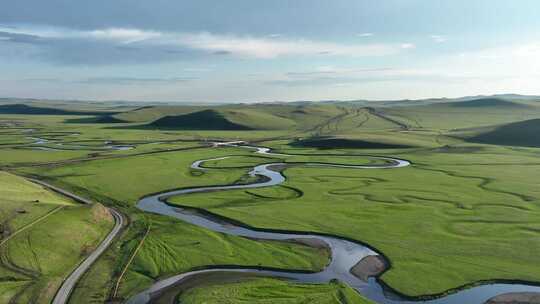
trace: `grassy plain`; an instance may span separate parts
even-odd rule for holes
[[[303,303],[326,304],[367,304],[372,303],[362,297],[352,289],[346,285],[338,282],[334,282],[327,284],[297,284],[275,279],[261,278],[250,279],[246,282],[232,282],[219,285],[204,284],[200,287],[196,287],[188,290],[180,294],[178,303],[187,304],[196,304],[201,303],[201,299],[208,304],[231,304],[235,303],[272,304],[299,304]]]
[[[200,208],[241,221],[254,227],[330,233],[364,241],[378,249],[391,259],[392,268],[382,276],[383,280],[398,291],[410,295],[435,294],[480,280],[505,279],[540,280],[536,253],[540,248],[530,240],[538,238],[540,211],[540,191],[535,185],[540,176],[536,166],[540,164],[534,150],[518,152],[506,148],[472,147],[466,145],[448,153],[425,150],[395,155],[415,161],[413,167],[390,170],[363,170],[330,168],[294,167],[284,171],[288,178],[284,185],[304,195],[299,197],[264,195],[265,189],[204,193],[172,198],[171,202]],[[404,280],[410,274],[415,274],[416,280]],[[476,154],[470,153],[471,149],[480,149]],[[334,162],[340,162],[340,157],[334,157]]]
[[[293,243],[259,241],[238,237],[230,236],[214,232],[178,221],[157,216],[149,217],[151,224],[150,232],[139,252],[130,267],[121,284],[120,295],[130,295],[159,279],[198,268],[216,265],[233,265],[260,266],[311,271],[321,270],[328,262],[329,256],[325,249],[317,249]],[[137,240],[125,244],[127,248],[137,245]]]
[[[328,253],[324,250],[316,249],[293,243],[259,242],[243,238],[227,236],[190,225],[177,220],[156,216],[139,216],[132,217],[134,228],[126,236],[117,251],[117,260],[110,261],[117,275],[129,259],[130,255],[138,245],[149,224],[150,231],[138,253],[129,268],[120,285],[118,297],[126,297],[143,288],[158,279],[195,268],[214,265],[235,265],[260,266],[317,271],[328,262]],[[25,168],[24,172],[38,174],[44,179],[84,195],[89,195],[104,202],[121,206],[129,210],[138,199],[147,194],[174,188],[219,183],[226,184],[236,182],[245,173],[245,169],[203,173],[191,170],[188,165],[200,158],[209,158],[238,152],[247,154],[251,152],[230,148],[187,151],[182,153],[174,152],[117,159],[100,160],[52,168]],[[103,290],[87,289],[75,293],[74,299],[85,299],[92,295],[102,301],[106,294]],[[84,279],[95,283],[104,274],[93,272]],[[106,284],[102,288],[111,288]]]
[[[102,303],[109,297],[121,272],[138,246],[144,241],[120,283],[117,297],[124,298],[146,287],[157,279],[195,268],[222,264],[257,265],[302,269],[319,269],[327,259],[326,253],[294,244],[265,242],[225,236],[172,219],[140,213],[132,207],[141,196],[174,188],[241,182],[246,172],[254,165],[271,162],[320,162],[354,164],[376,164],[381,162],[363,155],[386,155],[412,160],[413,166],[409,168],[372,170],[295,166],[285,170],[286,184],[270,188],[196,194],[170,199],[173,203],[197,207],[238,220],[255,227],[329,233],[366,242],[386,255],[393,266],[380,278],[393,288],[408,295],[435,294],[482,280],[498,279],[540,281],[539,252],[540,229],[539,150],[526,147],[537,140],[528,122],[515,129],[513,124],[540,117],[540,107],[534,103],[518,104],[489,100],[476,103],[435,104],[372,109],[349,105],[276,105],[215,107],[222,117],[233,123],[256,129],[248,131],[193,130],[164,130],[140,127],[168,114],[181,115],[198,111],[204,108],[186,107],[179,108],[149,107],[114,115],[127,123],[81,123],[80,116],[56,115],[1,115],[0,121],[17,121],[19,128],[37,128],[37,133],[53,137],[54,132],[78,132],[77,136],[59,136],[54,140],[62,143],[87,144],[94,148],[104,141],[136,145],[134,150],[98,152],[102,155],[122,156],[114,159],[90,159],[91,149],[56,152],[21,149],[27,144],[21,130],[5,129],[0,150],[2,165],[41,163],[62,160],[76,161],[52,166],[17,168],[19,172],[36,176],[121,209],[130,217],[130,225],[122,237],[88,273],[73,295],[73,303]],[[284,303],[297,303],[304,300],[304,291],[321,295],[322,302],[346,291],[334,284],[302,286],[269,279],[192,289],[182,295],[187,303],[199,297],[226,296],[235,304],[270,296],[269,290],[291,295]],[[261,145],[277,148],[277,152],[303,155],[284,156],[252,154],[251,150],[235,148],[203,148],[175,152],[166,150],[196,146],[213,139],[262,141]],[[464,142],[470,138],[509,128],[531,134],[516,144],[499,140],[509,138],[506,132],[487,144]],[[355,144],[320,150],[315,146],[294,144],[305,139]],[[204,163],[211,169],[203,173],[188,168],[193,161],[231,155],[235,157]],[[19,280],[9,286],[23,288]],[[135,155],[142,152],[156,152],[155,154]],[[494,144],[515,144],[505,147]]]

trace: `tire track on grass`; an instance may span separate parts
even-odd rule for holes
[[[133,253],[128,262],[122,271],[116,282],[114,290],[111,298],[115,298],[117,295],[120,284],[126,272],[136,256],[138,252],[142,247],[149,233],[151,228],[151,224],[149,224],[143,237]]]

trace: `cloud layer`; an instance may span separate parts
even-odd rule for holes
[[[229,34],[215,34],[207,32],[164,32],[131,28],[110,28],[86,30],[80,30],[46,26],[20,25],[16,26],[0,26],[0,44],[8,42],[30,44],[41,47],[40,51],[46,54],[41,58],[55,58],[59,60],[65,58],[70,63],[80,60],[84,63],[84,57],[65,56],[65,53],[76,51],[80,49],[90,63],[97,63],[92,58],[90,50],[95,51],[101,58],[105,58],[109,55],[112,62],[118,61],[119,53],[123,53],[128,58],[132,56],[134,60],[147,59],[151,53],[168,53],[160,59],[172,59],[187,53],[194,53],[220,55],[228,55],[245,58],[268,59],[289,56],[339,56],[356,57],[393,55],[414,47],[412,43],[398,43],[392,44],[386,43],[372,44],[362,43],[341,43],[303,39],[284,38],[279,35],[274,35],[259,37]]]

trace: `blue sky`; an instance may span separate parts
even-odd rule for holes
[[[213,102],[361,99],[390,99],[440,97],[503,93],[540,94],[540,2],[533,0],[480,0],[470,1],[454,0],[424,1],[408,0],[270,0],[266,1],[242,0],[215,1],[203,0],[92,0],[19,0],[3,2],[0,12],[0,96],[44,98],[117,100]]]

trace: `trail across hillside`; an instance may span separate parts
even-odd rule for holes
[[[90,255],[80,264],[73,271],[63,282],[56,294],[53,300],[52,304],[63,304],[68,303],[68,300],[76,284],[82,276],[112,243],[115,237],[119,234],[124,223],[124,219],[122,215],[112,208],[108,208],[109,211],[114,218],[115,224],[113,228],[106,237]],[[28,179],[31,181],[63,195],[85,204],[92,204],[92,201],[50,184],[36,179]]]

